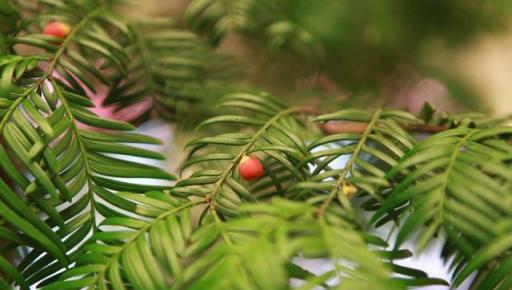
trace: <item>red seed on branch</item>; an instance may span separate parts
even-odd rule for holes
[[[52,22],[50,23],[44,28],[43,33],[44,35],[51,36],[59,38],[64,38],[68,35],[71,30],[71,27],[67,24],[60,22],[55,21],[57,22]]]
[[[239,173],[241,177],[245,180],[249,181],[260,177],[264,174],[264,170],[261,162],[257,157],[253,156],[244,156],[240,162],[239,165]]]

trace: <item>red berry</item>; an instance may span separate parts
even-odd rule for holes
[[[244,156],[240,162],[239,165],[239,173],[241,177],[245,180],[249,181],[260,177],[264,174],[264,170],[261,162],[257,157],[253,156]]]
[[[51,22],[44,28],[43,33],[45,35],[51,36],[59,38],[64,38],[68,35],[71,30],[71,27],[67,24],[60,22]]]

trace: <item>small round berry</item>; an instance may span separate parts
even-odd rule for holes
[[[241,177],[245,180],[249,181],[260,177],[264,174],[264,170],[261,162],[257,157],[253,156],[244,156],[240,162],[239,165],[239,173]]]
[[[55,21],[50,23],[44,28],[43,33],[45,35],[51,36],[59,38],[64,38],[68,35],[71,30],[71,27],[67,24],[60,22]]]

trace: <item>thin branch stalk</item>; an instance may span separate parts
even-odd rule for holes
[[[319,127],[325,134],[329,135],[343,133],[347,133],[362,134],[367,130],[368,123],[359,122],[343,121],[330,121],[319,125]],[[436,133],[450,129],[447,125],[441,125],[423,124],[421,125],[409,125],[403,126],[403,129],[409,132],[422,133]],[[302,107],[298,109],[298,113],[314,116],[318,116],[324,114],[312,107],[306,106],[308,107]]]
[[[361,137],[349,160],[340,174],[340,176],[332,190],[318,210],[318,217],[323,218],[326,210],[332,202],[336,196],[342,189],[346,184],[346,179],[348,174],[352,169],[360,153],[363,149],[366,142],[376,125],[380,117],[382,110],[378,110],[374,113],[370,122],[366,125]]]
[[[332,134],[347,133],[362,134],[366,131],[368,124],[359,122],[339,121],[331,121],[319,125],[320,129],[326,134],[330,135]],[[436,133],[450,129],[445,125],[432,125],[426,124],[424,125],[411,125],[403,126],[403,129],[409,132],[424,133]]]

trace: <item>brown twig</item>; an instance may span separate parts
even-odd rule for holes
[[[326,134],[351,133],[363,133],[367,127],[366,123],[355,122],[343,121],[332,121],[319,125],[320,129]],[[449,129],[449,127],[445,125],[430,125],[410,125],[402,127],[407,131],[411,132],[424,133],[435,133],[443,131]]]
[[[367,124],[362,122],[340,121],[330,121],[325,123],[319,124],[319,128],[326,134],[351,133],[356,133],[361,134],[366,130]],[[403,129],[409,132],[424,133],[435,133],[447,130],[450,128],[446,125],[436,125],[426,124],[424,125],[412,125],[404,126]],[[300,108],[296,112],[312,116],[318,116],[324,114],[313,107],[305,106]]]

